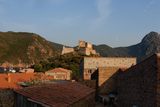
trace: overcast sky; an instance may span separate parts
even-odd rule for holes
[[[20,31],[33,32],[39,34],[48,40],[55,42],[73,46],[77,43],[79,39],[84,40],[91,42],[95,44],[107,44],[113,47],[122,46],[126,46],[134,44],[139,42],[145,35],[151,31],[155,31],[160,32],[160,0],[0,0],[0,31]]]

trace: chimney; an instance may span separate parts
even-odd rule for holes
[[[9,72],[7,75],[7,80],[10,84],[11,80],[11,76]]]

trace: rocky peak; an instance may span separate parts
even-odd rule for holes
[[[145,53],[145,55],[150,55],[154,53],[160,52],[160,34],[156,33],[158,32],[153,32],[153,31],[149,33],[143,38],[141,43],[139,44],[141,44],[141,48]]]
[[[148,45],[152,43],[157,43],[155,44],[159,43],[160,39],[160,34],[156,33],[158,32],[153,32],[153,31],[149,33],[142,39],[142,43],[147,44],[148,44]]]

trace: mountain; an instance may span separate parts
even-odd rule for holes
[[[160,34],[156,33],[158,32],[156,32],[151,31],[153,32],[148,33],[142,40],[141,42],[135,45],[130,46],[126,47],[123,47],[113,48],[106,45],[98,45],[93,47],[95,48],[97,52],[99,52],[101,56],[121,56],[123,57],[128,56],[137,57],[138,61],[140,61],[149,56],[155,53],[160,52]]]
[[[61,53],[63,46],[63,45],[56,43],[48,41],[40,36],[40,35],[34,33],[20,32],[0,32],[0,65],[5,65],[9,64],[14,65],[20,65],[33,64],[46,59],[53,56],[58,55]],[[160,52],[160,34],[159,34],[156,32],[150,32],[143,38],[141,42],[135,45],[130,46],[126,47],[121,47],[113,48],[109,46],[104,44],[100,45],[94,45],[94,47],[98,53],[100,53],[101,56],[108,56],[112,57],[117,56],[126,57],[128,56],[137,57],[138,61],[140,61],[149,56],[157,52]]]
[[[51,47],[55,47],[53,48],[57,51],[55,52],[61,53],[63,48],[63,45],[58,43],[50,42],[49,40],[49,43],[53,46]]]
[[[56,51],[54,48],[53,43],[51,43],[46,40],[40,36],[36,34],[32,33],[22,32],[0,32],[0,64],[6,66],[8,65],[6,64],[17,65],[33,64],[35,63],[45,59],[54,55]]]

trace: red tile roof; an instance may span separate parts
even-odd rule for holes
[[[59,72],[70,72],[72,71],[67,69],[61,68],[57,68],[47,71],[46,72],[46,73]]]
[[[47,79],[53,78],[48,76],[47,76],[41,73],[37,74],[38,73],[11,73],[9,74],[0,74],[0,89],[4,89],[9,88],[13,89],[20,88],[20,85],[18,85],[18,82],[24,82],[29,81],[35,79],[44,79],[42,80]]]
[[[15,90],[15,92],[24,96],[31,100],[33,101],[31,102],[37,102],[35,103],[47,105],[53,107],[67,107],[72,104],[84,98],[94,92],[95,90],[81,84],[76,82],[64,82],[60,83],[55,82],[57,83],[44,84],[40,86],[38,86],[28,87],[23,89]]]

